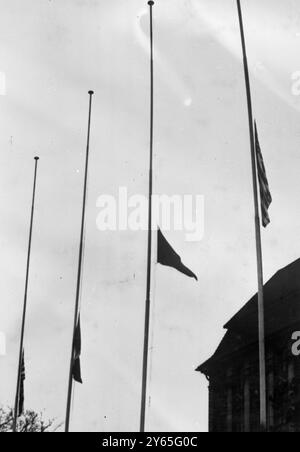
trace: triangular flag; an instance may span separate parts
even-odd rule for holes
[[[197,276],[188,268],[182,263],[180,256],[176,253],[172,247],[168,242],[162,233],[160,229],[158,229],[158,247],[157,262],[162,265],[166,266],[171,267],[188,276],[197,280],[198,281]]]

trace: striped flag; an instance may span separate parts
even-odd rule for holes
[[[73,348],[74,358],[72,373],[73,379],[77,382],[82,384],[81,369],[80,361],[81,349],[81,333],[80,320],[80,316],[79,314],[78,321],[75,332]]]
[[[22,358],[22,362],[20,378],[19,398],[18,411],[18,416],[22,416],[22,415],[24,412],[24,382],[26,377],[25,372],[25,366],[24,353],[24,349],[23,351]]]
[[[263,227],[267,227],[270,222],[269,212],[268,211],[270,206],[272,202],[272,197],[270,191],[263,158],[259,142],[257,128],[255,121],[255,140],[256,154],[257,166],[258,178],[260,190],[261,205],[262,223]]]

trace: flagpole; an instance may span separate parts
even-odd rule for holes
[[[72,375],[74,360],[74,345],[75,333],[77,324],[78,316],[80,294],[82,269],[83,249],[84,236],[85,218],[86,203],[87,193],[88,169],[89,159],[90,137],[91,121],[92,101],[93,91],[89,91],[89,105],[88,126],[87,141],[86,152],[85,173],[84,180],[83,201],[81,223],[80,243],[79,248],[78,271],[77,276],[76,297],[75,302],[74,319],[72,339],[72,345],[70,363],[68,386],[67,405],[66,411],[65,428],[65,432],[69,432],[71,403],[73,383],[73,375]]]
[[[37,170],[39,157],[35,157],[34,177],[33,188],[32,202],[31,211],[30,226],[27,259],[24,300],[21,331],[18,367],[17,382],[15,400],[14,410],[13,427],[13,432],[17,432],[18,405],[19,401],[20,385],[21,373],[23,350],[24,338],[26,318],[28,289],[30,264],[33,224],[35,204],[36,185],[37,175]]]
[[[148,350],[149,346],[150,309],[151,301],[150,302],[151,288],[151,268],[152,246],[152,206],[153,184],[153,136],[154,102],[154,82],[153,47],[153,13],[152,9],[155,1],[149,1],[148,3],[150,10],[150,81],[151,85],[150,92],[150,153],[149,176],[149,188],[148,211],[148,244],[147,267],[147,277],[146,292],[145,313],[144,341],[143,356],[143,363],[142,386],[141,404],[140,425],[140,432],[145,432],[146,401],[147,391]]]
[[[238,13],[239,17],[240,28],[243,56],[248,109],[250,141],[251,153],[254,197],[255,217],[256,245],[257,263],[258,285],[258,320],[259,342],[259,369],[260,403],[260,425],[262,433],[267,431],[267,413],[266,390],[266,372],[265,349],[265,331],[264,308],[263,281],[263,270],[262,247],[259,207],[258,189],[256,163],[254,134],[253,125],[254,127],[253,118],[251,94],[249,71],[247,57],[245,38],[242,13],[240,0],[237,0]]]

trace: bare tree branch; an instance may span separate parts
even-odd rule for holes
[[[31,410],[27,410],[23,415],[18,418],[17,429],[18,432],[46,432],[57,431],[60,425],[56,426],[52,431],[51,428],[53,427],[54,421],[53,419],[46,422],[44,421],[42,413],[39,414]],[[13,424],[13,410],[9,408],[7,409],[0,407],[0,432],[11,432]]]

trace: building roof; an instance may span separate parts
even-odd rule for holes
[[[298,321],[300,322],[300,258],[294,262],[276,273],[264,286],[265,322],[265,332],[266,338],[279,331],[283,330]],[[258,310],[257,293],[224,327],[227,331],[224,337],[213,356],[195,370],[206,373],[213,364],[231,354],[252,343],[256,344],[258,336]]]

